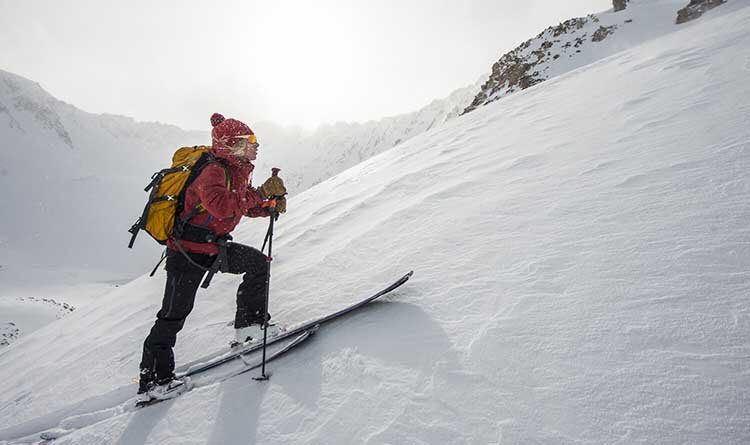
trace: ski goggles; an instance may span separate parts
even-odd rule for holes
[[[246,148],[252,145],[259,145],[256,137],[253,133],[249,135],[245,135],[234,137],[233,140],[232,146],[236,148]]]

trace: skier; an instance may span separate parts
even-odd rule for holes
[[[286,210],[286,190],[282,180],[276,175],[277,171],[256,191],[250,184],[259,145],[253,132],[247,125],[236,119],[227,119],[215,112],[210,118],[213,128],[210,152],[215,160],[202,168],[193,182],[185,189],[184,206],[180,216],[188,220],[179,239],[171,238],[167,241],[166,262],[167,280],[162,306],[156,316],[156,321],[144,342],[138,393],[159,399],[185,383],[175,377],[173,348],[176,342],[176,335],[182,328],[193,306],[197,290],[206,272],[224,272],[244,275],[236,295],[237,307],[234,323],[236,342],[244,342],[250,334],[271,317],[264,310],[266,299],[266,280],[268,269],[268,258],[255,248],[232,242],[230,235],[243,216],[254,217],[269,217],[271,213],[266,205],[273,199],[276,205],[276,216]]]

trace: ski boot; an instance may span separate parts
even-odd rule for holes
[[[154,379],[148,380],[148,376],[154,376],[148,369],[145,374],[142,370],[138,394],[136,398],[136,406],[139,407],[147,406],[157,402],[174,398],[192,389],[192,384],[189,377],[177,378],[173,376],[161,379]]]
[[[178,396],[192,388],[192,384],[189,377],[178,378],[171,376],[154,382],[156,383],[147,393],[152,399],[165,400],[173,398]]]
[[[243,328],[237,328],[234,330],[235,336],[234,340],[230,341],[230,347],[234,348],[247,346],[256,343],[261,342],[264,336],[264,328],[261,320],[260,321]],[[274,323],[268,323],[268,339],[278,335],[286,330],[285,328]],[[270,314],[268,318],[270,321]]]

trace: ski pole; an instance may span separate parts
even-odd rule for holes
[[[272,257],[272,247],[273,231],[275,216],[275,200],[271,200],[269,203],[269,209],[270,215],[269,228],[267,232],[266,238],[268,241],[268,248],[267,263],[268,263],[266,279],[266,293],[263,311],[263,325],[264,331],[263,344],[262,361],[261,376],[253,379],[258,380],[267,380],[270,378],[265,374],[266,354],[267,340],[268,318],[268,308],[270,288],[270,273]]]
[[[265,236],[262,248],[261,247],[261,252],[263,252],[264,251],[270,236],[272,229],[272,227],[269,223],[269,228]]]

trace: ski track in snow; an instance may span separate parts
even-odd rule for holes
[[[744,69],[750,40],[750,8],[735,0],[731,14],[709,14],[681,30],[495,102],[401,144],[291,199],[289,213],[279,222],[270,309],[275,318],[291,322],[325,314],[412,266],[416,276],[401,290],[321,332],[313,342],[274,365],[272,379],[262,385],[240,377],[200,388],[173,401],[125,415],[69,417],[64,426],[87,426],[55,441],[62,444],[137,443],[750,443],[750,305],[750,238],[748,196],[750,185],[750,86]],[[92,408],[97,397],[110,402],[135,387],[125,385],[136,372],[141,341],[150,327],[164,285],[162,274],[154,280],[143,277],[107,295],[107,302],[83,309],[11,346],[2,356],[0,440],[13,441],[38,424],[60,423],[79,403]],[[176,355],[180,364],[197,358],[232,335],[224,322],[232,312],[237,277],[219,276],[208,291],[200,291],[195,308],[178,341]],[[250,243],[262,242],[263,220],[242,224],[235,239]]]

